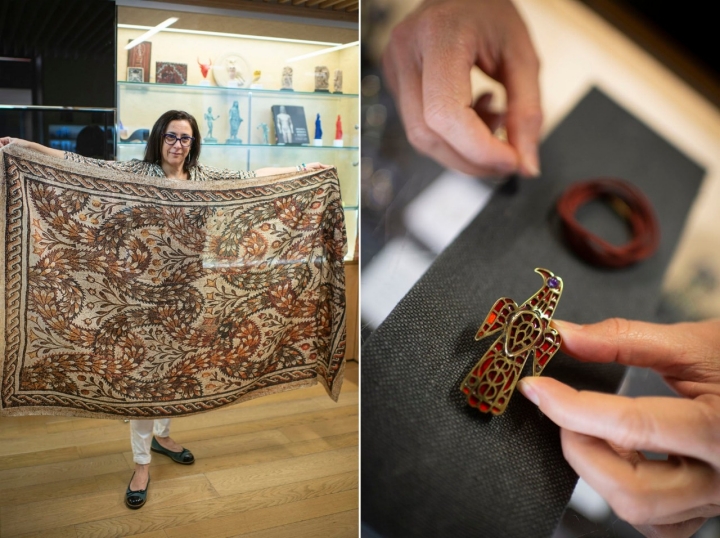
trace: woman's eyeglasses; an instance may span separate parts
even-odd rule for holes
[[[172,146],[179,140],[182,147],[188,147],[192,144],[195,139],[194,137],[185,136],[179,137],[171,133],[167,133],[163,135],[165,143]]]

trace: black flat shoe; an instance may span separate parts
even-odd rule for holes
[[[146,501],[150,479],[148,476],[148,481],[145,490],[134,491],[130,489],[130,484],[129,484],[126,492],[125,503],[128,508],[133,509],[139,509],[144,505]],[[131,483],[135,473],[134,472],[130,482]]]
[[[193,454],[188,449],[184,448],[182,451],[176,452],[171,451],[161,446],[153,436],[151,446],[151,450],[169,457],[174,461],[181,464],[188,465],[193,464],[195,460]]]

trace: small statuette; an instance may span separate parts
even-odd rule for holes
[[[207,76],[212,66],[212,59],[208,60],[208,63],[202,63],[199,58],[197,60],[200,68],[203,79],[200,83],[200,85],[205,86],[209,86],[210,82],[207,80]]]
[[[245,81],[237,65],[237,59],[233,58],[228,58],[225,65],[227,77],[226,87],[236,88],[244,86]]]
[[[240,125],[243,121],[240,115],[239,109],[239,105],[238,101],[234,101],[230,110],[229,111],[230,133],[230,137],[226,141],[227,144],[242,144],[242,140],[237,137],[238,132]]]
[[[342,70],[337,69],[334,71],[333,84],[333,93],[342,93],[342,87],[343,77]]]
[[[319,112],[316,117],[315,124],[315,134],[313,142],[313,146],[323,146],[322,137],[322,131],[320,115]]]
[[[261,70],[255,70],[253,73],[253,78],[250,85],[250,88],[255,89],[263,89],[263,84],[259,83],[261,76]]]
[[[466,396],[469,405],[478,408],[481,412],[499,415],[505,411],[526,362],[531,356],[533,360],[532,376],[539,376],[547,364],[561,346],[561,335],[549,325],[562,292],[563,280],[546,269],[537,268],[534,270],[544,278],[544,286],[519,307],[512,299],[504,297],[497,300],[475,336],[476,341],[502,331],[487,351],[462,382],[461,390]]]
[[[262,138],[261,140],[262,144],[268,145],[269,143],[269,127],[267,123],[260,123],[257,127],[257,129],[260,129],[262,134],[261,133]]]
[[[288,66],[284,66],[282,71],[281,90],[288,91],[293,91],[293,71],[292,67]]]
[[[217,139],[213,137],[213,127],[214,121],[221,116],[213,116],[212,111],[212,107],[208,107],[207,111],[204,115],[204,118],[208,126],[208,130],[206,135],[203,140],[204,143],[213,144],[217,143]]]
[[[315,92],[329,92],[329,69],[325,66],[315,66]]]
[[[338,114],[336,122],[336,128],[335,137],[333,142],[333,146],[338,147],[343,147],[343,134],[342,129],[341,116]]]

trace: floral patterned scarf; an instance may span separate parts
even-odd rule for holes
[[[336,401],[342,384],[345,343],[344,257],[346,240],[337,174],[334,169],[236,181],[192,182],[152,178],[50,157],[12,145],[0,149],[2,194],[2,279],[4,322],[0,331],[0,415],[45,414],[110,418],[152,418],[190,415],[247,399],[321,382]]]

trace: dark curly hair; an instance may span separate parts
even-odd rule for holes
[[[164,135],[170,122],[177,120],[185,120],[189,122],[193,133],[194,140],[191,146],[190,151],[183,167],[186,172],[197,165],[200,154],[201,144],[201,137],[197,122],[192,115],[184,111],[174,110],[170,110],[160,116],[153,126],[147,142],[144,158],[145,162],[161,164],[162,160],[162,149],[164,142]]]

